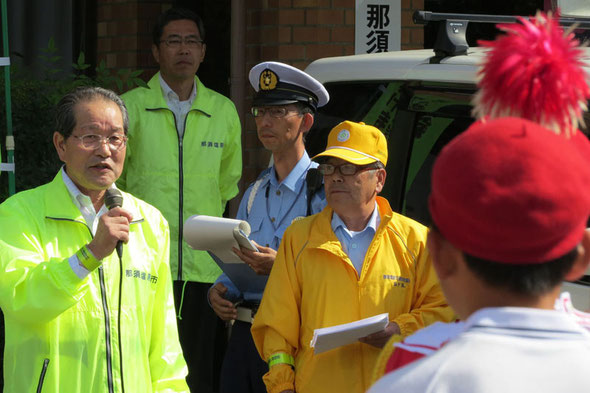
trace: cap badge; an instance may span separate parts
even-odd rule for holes
[[[346,142],[350,137],[350,131],[346,129],[344,129],[340,131],[337,136],[337,140],[340,142]]]
[[[262,90],[271,90],[275,89],[278,82],[278,77],[276,73],[269,69],[265,69],[260,75],[259,83],[261,91]]]

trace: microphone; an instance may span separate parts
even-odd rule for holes
[[[110,210],[116,207],[122,207],[123,201],[123,197],[121,192],[118,189],[113,188],[106,190],[104,201],[104,203],[108,210]],[[117,254],[119,257],[119,259],[122,259],[122,255],[123,251],[122,246],[123,245],[121,240],[117,241],[116,250]]]
[[[311,215],[311,204],[313,195],[321,188],[323,180],[322,176],[317,168],[310,168],[307,173],[306,177],[307,191],[307,216]]]

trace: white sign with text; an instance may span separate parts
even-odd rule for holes
[[[355,19],[355,54],[375,53],[380,52],[396,51],[401,49],[401,0],[356,0]]]

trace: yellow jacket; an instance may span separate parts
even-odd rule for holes
[[[4,392],[24,392],[63,393],[75,392],[94,393],[121,392],[122,379],[127,393],[168,393],[189,391],[185,381],[187,369],[178,338],[169,265],[169,226],[158,210],[124,192],[123,207],[132,213],[134,221],[129,225],[129,242],[123,246],[123,281],[121,291],[121,311],[119,315],[119,262],[115,251],[103,260],[102,265],[81,280],[73,271],[67,259],[92,239],[92,234],[80,212],[71,199],[60,171],[53,181],[45,185],[16,194],[0,205],[0,306],[4,312],[6,332],[4,359]],[[119,331],[121,335],[123,362],[119,356]],[[121,314],[120,331],[117,325]]]
[[[360,277],[331,228],[332,208],[326,207],[321,213],[293,223],[286,231],[264,293],[261,305],[254,319],[252,334],[259,353],[266,360],[273,354],[283,352],[295,356],[295,370],[284,364],[272,366],[264,378],[268,391],[272,393],[294,388],[297,393],[323,392],[365,392],[371,384],[373,370],[380,350],[366,344],[356,343],[316,355],[310,347],[314,329],[346,323],[387,312],[393,322],[400,326],[402,336],[406,336],[423,327],[438,320],[449,321],[453,315],[442,293],[426,248],[427,228],[417,222],[393,212],[385,199],[378,196],[377,201],[381,219],[381,223],[367,252]]]

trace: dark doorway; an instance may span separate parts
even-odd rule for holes
[[[207,46],[206,51],[206,56],[198,71],[199,78],[208,87],[228,97],[230,96],[230,70],[231,28],[231,0],[225,0],[207,1],[185,0],[176,0],[175,5],[190,9],[198,14],[204,22],[206,35],[205,41]]]

